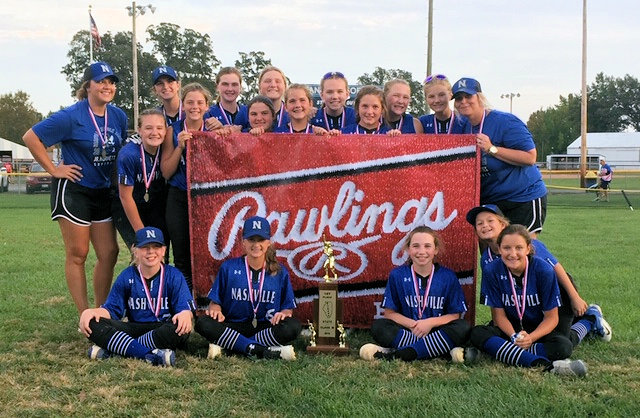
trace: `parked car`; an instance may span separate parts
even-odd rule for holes
[[[6,167],[2,166],[1,168],[0,166],[0,192],[4,192],[8,191],[8,175]]]
[[[49,191],[51,188],[52,178],[44,169],[39,163],[34,162],[31,166],[29,172],[39,175],[30,175],[26,177],[26,192],[29,194],[33,193],[36,191]],[[39,174],[41,173],[45,173],[47,175]]]

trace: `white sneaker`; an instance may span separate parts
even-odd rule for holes
[[[474,347],[465,347],[467,348],[459,347],[454,347],[450,352],[451,359],[453,363],[460,363],[460,364],[464,363],[469,364],[474,363],[479,355],[479,350]]]
[[[380,353],[385,354],[390,353],[393,349],[382,347],[372,343],[367,343],[360,348],[359,355],[364,360],[372,361],[377,358],[375,357],[376,353]]]
[[[610,342],[612,337],[612,329],[609,323],[605,320],[603,316],[601,307],[596,304],[590,304],[584,315],[591,315],[595,317],[595,322],[594,326],[593,333],[599,336],[601,340],[606,342]]]
[[[280,358],[284,360],[291,361],[296,360],[296,356],[295,351],[292,345],[288,345],[284,346],[272,346],[268,347],[268,350],[272,352],[279,352],[279,354]]]
[[[209,346],[207,357],[209,359],[214,359],[222,355],[222,348],[219,346],[215,344],[211,343]]]
[[[552,373],[560,375],[567,376],[584,377],[587,373],[587,365],[581,360],[574,360],[567,359],[563,360],[558,360],[553,362],[552,365],[553,366],[549,371]]]
[[[89,348],[88,353],[88,357],[92,360],[102,360],[110,357],[110,352],[106,350],[105,350],[99,346],[94,344]]]
[[[155,366],[166,367],[175,367],[175,352],[170,349],[154,349],[151,353],[146,356],[145,360]]]

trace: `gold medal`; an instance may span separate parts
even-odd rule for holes
[[[107,149],[103,149],[102,152],[102,157],[105,158],[106,158],[107,155],[106,150]]]
[[[254,317],[252,321],[252,326],[255,328],[257,328],[257,323],[258,325],[257,319],[254,315]]]
[[[149,195],[148,190],[147,190],[144,195],[144,200],[145,202],[149,202]]]

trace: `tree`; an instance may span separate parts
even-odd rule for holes
[[[131,32],[119,32],[114,35],[107,31],[102,37],[102,47],[94,51],[94,60],[99,61],[104,61],[110,64],[121,81],[117,85],[116,94],[113,103],[122,108],[129,118],[129,127],[133,129],[133,110],[132,101],[133,92],[132,81],[133,77],[131,49]],[[69,63],[63,67],[62,72],[70,83],[72,97],[81,84],[84,71],[89,64],[88,31],[82,30],[75,34],[70,44],[70,49],[67,54],[69,58]],[[152,84],[151,73],[159,64],[153,55],[142,51],[142,45],[137,45],[138,60],[139,106],[142,109],[150,107],[156,103],[156,99],[152,94],[151,90]]]
[[[366,85],[372,85],[383,86],[386,82],[396,78],[405,80],[409,83],[411,90],[411,102],[407,111],[415,116],[423,115],[427,113],[423,90],[420,82],[414,80],[412,74],[407,71],[399,69],[384,69],[380,67],[376,67],[372,74],[365,73],[357,79],[359,84]]]
[[[560,104],[552,108],[538,110],[531,115],[527,124],[530,131],[535,141],[537,149],[538,161],[545,161],[546,155],[556,153],[564,153],[567,147],[580,133],[580,97],[575,95],[570,94],[567,98],[560,96]]]
[[[20,90],[15,93],[11,93],[0,95],[0,137],[22,145],[24,145],[22,138],[23,134],[36,123],[42,120],[42,115],[34,107],[28,94]]]
[[[158,25],[152,25],[147,28],[148,38],[153,44],[153,54],[164,64],[173,67],[178,73],[182,80],[182,85],[192,82],[198,82],[213,92],[215,88],[215,70],[221,63],[214,54],[211,39],[208,34],[202,34],[191,29],[186,28],[181,31],[180,26],[169,23],[162,23]]]
[[[252,51],[248,53],[239,52],[239,59],[235,61],[235,67],[242,73],[243,79],[243,90],[241,94],[241,100],[245,102],[258,95],[258,77],[263,68],[272,65],[271,60],[264,57],[264,52],[260,51]]]

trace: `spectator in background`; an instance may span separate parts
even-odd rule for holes
[[[597,196],[593,201],[599,201],[603,200],[609,203],[608,191],[610,187],[610,183],[612,179],[613,172],[610,166],[606,162],[605,158],[600,158],[600,170],[598,175],[599,179],[599,189],[602,190],[597,192]]]

